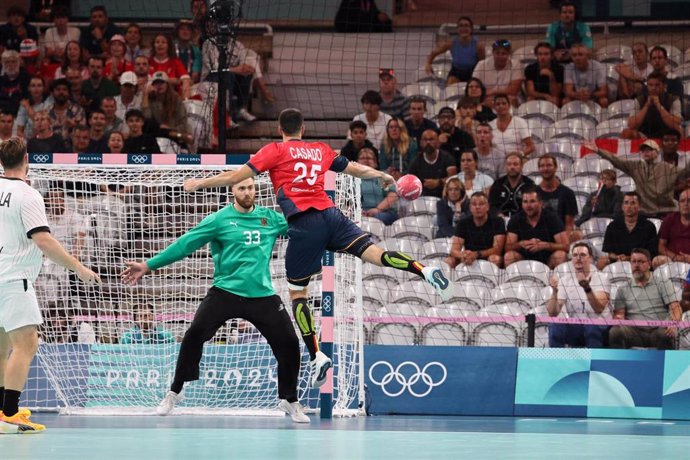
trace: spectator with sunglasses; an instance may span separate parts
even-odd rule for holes
[[[492,56],[480,61],[475,68],[472,76],[480,79],[484,85],[486,89],[487,102],[492,100],[491,96],[500,93],[507,94],[513,107],[517,107],[518,103],[517,96],[521,88],[523,77],[522,68],[510,59],[511,52],[511,41],[504,39],[499,39],[494,42],[492,46]]]
[[[577,43],[581,43],[591,50],[593,47],[592,35],[589,27],[585,22],[576,21],[577,15],[577,8],[574,2],[566,1],[560,5],[560,20],[556,21],[549,25],[546,34],[546,41],[553,47],[555,59],[560,63],[564,64],[572,62],[570,51],[572,46]]]

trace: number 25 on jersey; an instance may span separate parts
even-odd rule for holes
[[[298,172],[298,176],[294,179],[293,183],[297,183],[303,181],[306,177],[306,181],[309,185],[313,185],[317,182],[318,174],[321,170],[321,165],[317,164],[312,164],[309,174],[307,179],[307,175],[308,168],[306,164],[302,162],[297,162],[294,166],[294,171]]]

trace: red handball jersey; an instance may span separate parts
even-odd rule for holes
[[[326,144],[318,142],[307,142],[300,140],[290,140],[286,142],[272,143],[259,150],[246,164],[257,174],[268,170],[280,207],[286,217],[310,209],[323,210],[334,206],[333,202],[326,193],[324,189],[324,174],[329,170],[340,172],[346,168],[349,162],[346,158],[341,156]]]

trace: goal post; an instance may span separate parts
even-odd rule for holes
[[[231,193],[225,188],[186,193],[181,186],[185,178],[209,176],[244,163],[247,158],[209,155],[30,154],[30,182],[46,198],[46,209],[53,233],[88,266],[97,271],[104,281],[102,287],[84,287],[64,270],[46,261],[35,286],[44,317],[38,359],[63,413],[110,414],[151,414],[169,388],[182,336],[189,325],[198,305],[212,283],[213,263],[207,246],[181,261],[146,276],[138,286],[126,286],[118,279],[126,260],[149,259],[208,215],[232,201]],[[231,319],[204,347],[199,380],[186,384],[179,413],[277,415],[277,364],[267,343],[250,323]],[[331,403],[309,386],[309,358],[300,340],[302,361],[298,387],[300,402],[309,410],[318,410],[327,403],[335,415],[355,415],[364,400],[363,363],[363,334],[361,300],[361,262],[349,255],[335,254],[332,268],[315,278],[310,286],[316,330],[332,341],[334,363]],[[335,204],[349,217],[359,222],[361,205],[358,179],[343,174],[331,179]],[[287,239],[278,239],[270,266],[275,290],[289,306],[284,260]],[[160,343],[145,345],[122,343],[122,339],[136,323],[148,324],[152,320],[159,333]],[[257,176],[257,205],[279,209],[267,174]],[[334,314],[332,320],[322,321],[325,307]],[[321,285],[330,287],[327,298],[322,298]]]

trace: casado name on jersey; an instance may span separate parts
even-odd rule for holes
[[[323,156],[321,150],[317,148],[294,147],[290,147],[289,152],[292,158],[296,159],[316,161],[321,161]]]

